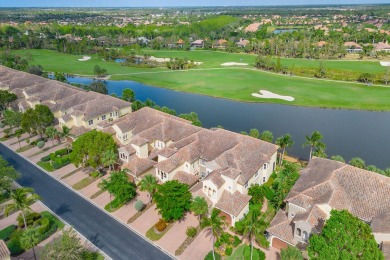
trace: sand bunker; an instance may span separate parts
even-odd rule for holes
[[[203,62],[192,62],[196,65],[200,65],[204,63]]]
[[[294,101],[294,98],[290,96],[284,96],[273,93],[269,91],[263,90],[259,90],[260,94],[256,93],[252,93],[252,96],[260,98],[273,99],[280,99],[288,101]]]
[[[83,58],[82,59],[78,59],[78,61],[86,61],[91,59],[91,57],[89,56],[83,56]]]
[[[246,66],[249,64],[245,63],[230,62],[226,62],[226,63],[221,64],[221,66]]]
[[[149,59],[150,60],[158,62],[169,62],[170,60],[170,58],[159,58],[152,56],[150,56]]]

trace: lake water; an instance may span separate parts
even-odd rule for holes
[[[287,152],[291,155],[307,159],[309,154],[309,148],[301,148],[306,136],[318,129],[324,136],[324,141],[327,146],[326,152],[329,156],[334,155],[341,155],[348,161],[355,156],[363,158],[367,164],[373,164],[381,168],[390,167],[390,140],[388,136],[390,132],[390,112],[376,112],[353,110],[311,108],[273,104],[259,103],[246,103],[175,91],[161,88],[153,87],[130,81],[106,81],[108,90],[110,94],[114,93],[119,96],[124,88],[132,88],[136,94],[136,98],[142,101],[150,98],[160,106],[166,106],[174,109],[179,113],[187,113],[193,111],[199,115],[204,127],[208,128],[220,125],[229,130],[237,132],[248,131],[252,128],[256,128],[260,131],[269,130],[273,132],[275,138],[289,132],[295,141],[294,147]],[[68,81],[72,83],[88,84],[93,80],[84,78],[69,78]]]
[[[289,28],[291,29],[276,29],[271,33],[275,34],[279,34],[289,32],[297,31],[299,29],[293,28]]]

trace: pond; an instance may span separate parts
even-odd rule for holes
[[[287,29],[279,28],[281,29],[276,29],[271,33],[275,34],[279,34],[289,32],[293,32],[299,30],[296,28],[285,28]]]
[[[360,157],[365,160],[367,164],[372,164],[382,168],[390,167],[390,140],[387,136],[390,132],[390,112],[375,112],[355,110],[327,109],[292,106],[266,103],[246,103],[188,93],[180,92],[162,88],[153,87],[130,81],[106,81],[108,90],[110,94],[114,93],[119,96],[126,87],[134,90],[137,99],[143,101],[150,97],[157,105],[170,107],[180,113],[187,113],[193,111],[199,115],[204,127],[208,128],[220,125],[229,130],[237,132],[248,131],[252,128],[256,128],[260,131],[269,130],[273,132],[275,138],[287,133],[291,134],[295,142],[294,148],[287,150],[289,154],[300,158],[307,159],[309,155],[309,148],[301,148],[306,136],[318,129],[324,136],[324,141],[327,146],[326,152],[329,156],[334,155],[341,155],[348,161],[353,157]],[[75,77],[67,80],[72,83],[86,84],[91,83],[91,79]]]

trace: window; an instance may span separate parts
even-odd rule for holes
[[[88,123],[89,125],[93,125],[93,120],[89,120]]]
[[[256,172],[256,175],[255,173],[254,178],[257,178],[258,176],[258,172]]]
[[[165,171],[164,173],[164,178],[167,178]]]
[[[263,183],[267,182],[266,181],[266,177],[263,177]]]
[[[128,138],[127,134],[124,134],[123,136],[123,140],[127,140]]]
[[[110,117],[114,116],[113,115],[113,113],[110,113]]]
[[[118,112],[115,112],[115,115],[118,116]]]
[[[248,182],[246,182],[244,187],[247,188],[248,188]]]
[[[297,236],[301,237],[301,229],[299,228],[297,228]]]
[[[102,120],[105,120],[106,119],[106,115],[103,115],[102,118]]]
[[[267,166],[266,162],[263,166],[264,170],[268,169],[267,168]]]

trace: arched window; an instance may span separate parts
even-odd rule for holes
[[[300,228],[297,228],[297,236],[301,237],[301,234],[302,232]]]

